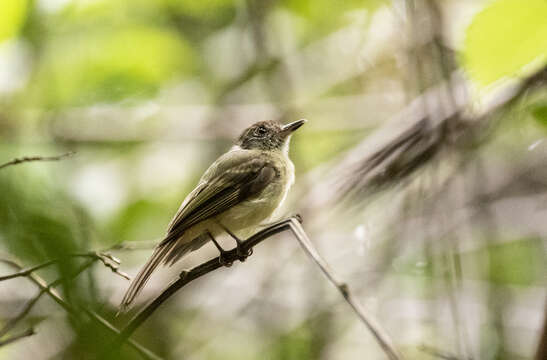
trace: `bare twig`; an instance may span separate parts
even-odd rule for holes
[[[381,328],[365,311],[349,290],[348,285],[338,279],[314,248],[301,225],[301,218],[297,215],[274,224],[260,231],[241,243],[241,250],[245,253],[264,240],[283,231],[290,230],[298,240],[306,252],[320,268],[325,275],[338,289],[360,319],[372,333],[390,360],[400,360],[404,358],[397,352],[388,336]],[[157,297],[131,320],[129,324],[121,331],[118,337],[106,352],[116,351],[135,331],[141,324],[151,316],[156,309],[179,290],[192,281],[210,272],[222,267],[219,256],[195,267],[188,271],[183,271],[178,279],[170,285]],[[241,259],[237,249],[233,249],[224,253],[223,258],[224,262],[233,262]]]
[[[101,261],[103,265],[110,269],[114,273],[126,279],[126,280],[130,280],[129,275],[119,270],[120,260],[108,253],[104,252],[95,252],[93,251],[91,252],[68,255],[71,257],[84,257],[93,259]],[[58,263],[62,259],[53,259],[29,268],[21,270],[15,273],[3,276],[0,276],[0,281],[2,281],[18,277],[24,277],[38,270],[49,266]]]
[[[118,251],[122,251],[145,250],[149,250],[154,248],[157,244],[159,242],[163,239],[160,238],[152,241],[142,241],[124,242],[117,244],[114,245],[107,249],[107,250]]]
[[[0,337],[1,337],[8,333],[12,329],[14,328],[16,324],[24,318],[30,311],[46,291],[56,286],[67,279],[63,278],[59,278],[40,290],[37,295],[30,299],[19,313],[15,316],[8,320],[4,326],[0,330]],[[69,276],[70,280],[74,278],[91,266],[95,260],[90,260],[78,268],[74,273]],[[29,273],[24,276],[28,276],[30,272]]]
[[[68,303],[67,303],[59,293],[48,285],[46,281],[34,273],[29,273],[27,277],[54,300],[60,306],[71,315],[74,315],[76,310]],[[145,347],[130,339],[128,341],[129,345],[139,353],[141,357],[147,360],[159,360],[160,358]],[[98,323],[113,333],[118,334],[119,332],[113,325],[96,313],[90,310],[84,308],[83,311],[94,321]],[[5,258],[0,258],[0,261],[16,269],[21,270],[24,268],[16,262]]]
[[[359,302],[353,295],[348,285],[340,280],[329,267],[325,261],[318,253],[308,237],[300,223],[293,218],[290,218],[290,229],[299,242],[302,247],[305,251],[320,268],[324,274],[328,279],[340,292],[359,318],[371,332],[386,354],[392,360],[399,360],[403,359],[402,355],[396,350],[391,340],[387,334],[376,321],[371,316],[367,314],[365,310]]]
[[[24,338],[31,336],[35,334],[34,328],[30,328],[22,332],[7,339],[3,340],[0,341],[0,347],[5,346],[12,343]]]
[[[0,276],[0,281],[8,280],[11,279],[19,277],[23,277],[27,276],[33,272],[38,270],[49,266],[58,262],[60,260],[50,260],[45,262],[29,268],[8,275]]]
[[[55,156],[38,156],[26,157],[16,158],[0,165],[0,169],[10,166],[19,164],[27,162],[40,161],[58,161],[71,156],[75,154],[75,153],[76,152],[73,151],[65,153]]]

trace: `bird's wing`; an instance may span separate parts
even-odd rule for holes
[[[260,193],[275,177],[276,171],[271,161],[248,151],[233,151],[224,155],[206,172],[197,188],[189,195],[175,216],[170,225],[166,236],[161,244],[165,244],[179,238],[185,230],[198,223],[221,213],[239,203]]]
[[[120,307],[120,311],[125,311],[142,289],[157,266],[163,261],[170,258],[170,254],[181,249],[177,242],[186,230],[195,224],[219,214],[235,205],[260,193],[272,180],[276,174],[276,170],[272,163],[255,153],[246,151],[232,151],[220,158],[206,171],[199,184],[186,198],[171,223],[165,238],[156,248],[152,256],[135,277],[125,294]]]

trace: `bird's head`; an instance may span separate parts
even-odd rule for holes
[[[303,125],[306,121],[304,118],[285,125],[283,125],[276,121],[261,121],[252,125],[245,130],[243,132],[236,143],[236,145],[243,149],[272,150],[284,150],[288,149],[288,144],[292,133]]]

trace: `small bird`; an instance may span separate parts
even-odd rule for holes
[[[123,298],[120,307],[120,312],[126,311],[143,288],[153,272],[161,263],[171,266],[189,252],[199,249],[209,241],[213,242],[220,252],[222,261],[223,250],[215,239],[224,232],[234,238],[240,251],[240,239],[235,234],[249,234],[257,229],[261,223],[272,215],[285,199],[290,188],[294,182],[294,166],[288,155],[290,138],[293,132],[302,126],[307,120],[301,119],[285,125],[272,121],[263,121],[255,123],[244,131],[230,150],[218,158],[206,171],[195,188],[185,199],[169,225],[165,237],[156,247],[151,257],[131,283]],[[238,253],[242,259],[251,254]]]

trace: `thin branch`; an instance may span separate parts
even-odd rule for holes
[[[155,248],[155,247],[159,241],[163,240],[161,238],[151,241],[143,241],[123,242],[114,245],[106,250],[118,251],[122,251],[145,250],[149,250]]]
[[[290,218],[290,229],[299,242],[302,247],[305,251],[320,268],[324,274],[328,279],[340,292],[359,318],[371,332],[390,360],[402,360],[403,356],[395,348],[392,341],[387,334],[381,327],[379,323],[368,314],[359,302],[353,295],[349,287],[346,283],[341,281],[329,267],[325,260],[319,255],[303,228],[300,222],[293,218]]]
[[[12,343],[24,338],[31,336],[35,334],[34,328],[30,328],[18,334],[11,337],[7,339],[3,340],[0,341],[0,347],[5,346]]]
[[[76,311],[70,304],[66,302],[60,294],[54,289],[50,287],[44,279],[34,273],[30,273],[27,277],[49,296],[69,314],[74,315]],[[96,313],[90,310],[84,308],[83,311],[94,321],[98,323],[108,330],[115,334],[119,334],[119,331],[105,319]],[[129,345],[139,353],[141,357],[147,360],[160,360],[162,359],[138,343],[130,339],[128,341]],[[24,268],[16,262],[8,259],[0,258],[0,262],[4,263],[19,270]]]
[[[25,277],[37,270],[47,267],[53,264],[55,264],[60,260],[50,260],[45,262],[29,268],[8,275],[0,276],[0,281],[3,281],[19,277]]]
[[[340,281],[314,248],[301,225],[301,219],[298,215],[274,224],[260,231],[241,243],[241,250],[245,253],[264,240],[278,233],[288,230],[292,232],[306,252],[320,268],[325,275],[338,289],[360,319],[372,333],[390,360],[403,360],[402,356],[397,352],[388,336],[381,328],[366,312],[350,291],[348,285]],[[130,321],[128,325],[121,331],[118,337],[108,349],[107,353],[115,351],[134,333],[139,326],[153,314],[156,309],[185,285],[198,278],[221,267],[220,255],[187,271],[183,271],[178,279],[170,285],[157,297]],[[241,259],[236,248],[223,254],[223,260],[229,263]]]
[[[30,299],[19,313],[15,316],[8,320],[4,326],[0,330],[0,338],[6,334],[15,327],[17,323],[23,319],[30,311],[46,291],[56,286],[67,279],[62,278],[58,278],[58,279],[47,285],[47,287],[40,289],[37,295]],[[69,276],[70,280],[74,279],[76,277],[92,265],[96,260],[90,260],[78,268],[74,273]]]
[[[77,152],[72,151],[70,152],[65,153],[55,156],[38,156],[26,157],[16,158],[0,165],[0,169],[10,166],[19,164],[27,162],[42,161],[58,161],[71,156],[75,154]]]
[[[120,260],[108,253],[104,252],[98,252],[92,251],[92,252],[73,254],[69,255],[69,257],[84,257],[93,259],[101,261],[104,266],[108,268],[114,273],[126,279],[126,280],[130,280],[129,275],[119,270]],[[63,259],[53,259],[26,269],[24,269],[15,273],[3,276],[0,276],[0,281],[6,280],[19,277],[25,277],[34,272],[38,270],[60,262]]]

